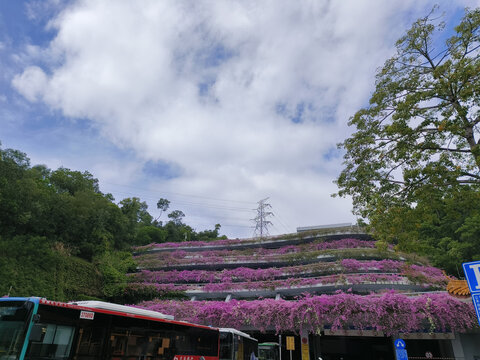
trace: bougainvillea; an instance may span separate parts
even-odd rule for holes
[[[413,284],[408,278],[397,274],[366,273],[364,274],[338,274],[319,277],[311,277],[307,278],[295,277],[279,280],[250,281],[244,282],[231,282],[229,279],[222,282],[215,282],[204,284],[181,284],[167,283],[163,284],[144,282],[144,286],[156,288],[160,294],[173,291],[189,291],[218,292],[231,292],[248,290],[279,289],[307,287],[317,287],[327,285],[333,285],[337,286],[344,285],[367,284],[373,284],[380,283],[385,284],[385,288],[389,288],[388,284]],[[426,288],[440,288],[446,285],[445,280],[441,284],[426,281],[415,283],[423,285]],[[141,286],[141,283],[131,283],[137,286]]]
[[[462,302],[446,294],[427,294],[411,298],[391,291],[380,296],[373,295],[363,296],[347,293],[306,297],[295,301],[269,299],[249,301],[233,300],[229,302],[211,301],[153,301],[141,303],[139,307],[174,315],[177,320],[183,320],[201,324],[223,327],[237,327],[252,326],[263,331],[274,328],[276,332],[286,331],[299,331],[303,328],[313,333],[329,327],[334,330],[351,328],[360,329],[373,329],[391,335],[401,332],[446,331],[463,332],[474,327],[476,323],[475,313],[472,304]]]
[[[323,238],[333,234],[338,235],[347,232],[352,233],[363,232],[363,229],[355,225],[348,228],[348,229],[343,226],[338,228],[318,229],[297,233],[269,236],[265,238],[249,238],[241,239],[237,238],[233,239],[217,239],[206,241],[193,241],[177,242],[155,243],[136,247],[135,250],[140,252],[155,249],[188,248],[193,247],[211,247],[241,245],[256,243],[266,243],[276,241],[300,240],[310,238]]]
[[[411,265],[403,262],[391,260],[373,260],[361,261],[354,259],[343,259],[338,262],[332,263],[318,263],[280,268],[252,269],[244,267],[219,271],[196,270],[170,271],[154,271],[144,270],[130,276],[132,282],[138,282],[166,284],[201,283],[225,283],[280,280],[284,281],[290,277],[296,278],[317,276],[325,274],[347,274],[361,272],[372,272],[371,281],[377,281],[382,277],[388,281],[392,280],[392,276],[384,278],[388,275],[383,273],[394,273],[398,276],[407,277],[412,283],[432,284],[430,285],[446,286],[448,279],[439,269],[427,266]],[[352,281],[356,278],[350,275]]]
[[[317,332],[323,329],[371,329],[384,332],[389,335],[400,332],[431,331],[463,331],[475,325],[475,317],[471,304],[461,302],[445,294],[433,293],[409,297],[388,289],[406,287],[408,292],[438,290],[445,287],[449,279],[441,270],[429,266],[421,259],[394,252],[392,248],[383,251],[375,247],[375,241],[350,238],[319,238],[295,245],[284,243],[275,244],[275,248],[259,247],[241,247],[259,240],[222,240],[211,242],[156,244],[143,248],[136,257],[141,271],[130,276],[127,292],[146,294],[145,299],[149,299],[155,293],[164,299],[178,295],[215,296],[208,293],[216,292],[240,296],[250,295],[253,300],[209,301],[155,300],[142,303],[141,307],[174,315],[176,319],[215,326],[240,328],[253,327],[264,331],[272,329],[278,332],[307,330],[311,332]],[[280,289],[296,289],[297,293],[312,292],[294,301],[267,299],[258,299],[258,292],[265,290],[274,290],[281,293]],[[368,295],[355,294],[350,291],[367,288],[379,292]],[[323,292],[326,286],[332,292],[332,287],[346,291],[333,294],[311,295]],[[178,270],[184,268],[194,268],[200,264],[204,270]],[[375,284],[375,286],[355,287],[356,284]],[[147,252],[154,247],[164,249],[157,252]]]
[[[311,258],[320,255],[322,251],[340,249],[374,249],[375,242],[371,241],[347,238],[345,239],[327,241],[321,240],[305,244],[297,245],[289,245],[275,249],[253,248],[239,250],[239,249],[206,250],[194,252],[190,252],[180,249],[172,249],[172,251],[166,252],[142,253],[136,256],[137,262],[144,267],[149,267],[152,263],[156,266],[166,266],[188,264],[207,264],[245,262],[259,261],[263,262],[272,261],[290,261],[299,260],[303,258]]]
[[[206,248],[211,247],[239,245],[243,245],[255,243],[264,242],[265,239],[250,238],[242,239],[237,238],[235,239],[221,239],[209,241],[193,241],[177,242],[155,243],[137,247],[134,249],[137,251],[147,251],[153,249],[157,249],[161,248],[165,249],[178,248],[201,247],[205,247]],[[307,237],[309,237],[313,234],[308,234],[304,233],[303,235],[299,234],[293,234],[290,236],[280,235],[282,236],[272,236],[268,237],[267,241],[284,240],[288,237],[292,239],[301,239]]]

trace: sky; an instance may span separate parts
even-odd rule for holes
[[[349,118],[367,104],[374,89],[376,72],[395,51],[395,41],[402,36],[415,20],[428,14],[436,2],[411,0],[394,1],[374,0],[267,0],[263,1],[181,0],[41,0],[0,0],[0,140],[2,148],[13,148],[25,152],[34,164],[44,164],[53,170],[62,167],[91,173],[99,180],[101,191],[114,194],[116,203],[127,197],[138,197],[149,204],[149,211],[155,217],[159,215],[155,204],[160,197],[171,200],[170,210],[182,210],[185,214],[184,222],[199,231],[222,224],[221,233],[231,238],[251,237],[259,200],[268,198],[272,235],[296,232],[297,227],[356,222],[350,199],[330,196],[337,191],[334,181],[342,169],[343,151],[335,146],[355,131],[347,125]],[[450,27],[459,20],[465,7],[480,6],[479,0],[442,2],[438,13]]]

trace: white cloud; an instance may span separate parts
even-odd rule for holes
[[[38,100],[39,96],[42,97],[46,86],[47,86],[48,80],[46,75],[40,67],[34,66],[30,66],[20,75],[15,77],[12,82],[13,86],[19,90],[25,98],[30,101],[34,102]]]
[[[327,153],[351,131],[346,125],[348,118],[366,102],[373,87],[375,70],[392,54],[393,44],[415,18],[424,15],[433,3],[419,5],[416,1],[390,2],[380,1],[194,1],[106,1],[85,0],[71,5],[49,23],[59,32],[43,55],[51,62],[51,68],[44,70],[32,65],[14,78],[12,85],[30,101],[41,99],[52,108],[60,110],[67,117],[89,119],[97,125],[104,137],[122,147],[133,149],[140,159],[168,161],[183,169],[180,177],[160,182],[162,190],[221,198],[255,201],[269,195],[278,212],[290,225],[290,231],[301,225],[352,221],[349,201],[329,198],[336,189],[332,183],[340,168],[339,159],[326,157]],[[204,210],[206,221],[217,222],[218,210]],[[112,176],[111,172],[103,171],[106,177]]]

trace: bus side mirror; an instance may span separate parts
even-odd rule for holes
[[[44,337],[47,329],[46,328],[46,327],[40,324],[34,324],[31,330],[31,331],[29,339],[32,342],[43,342]]]

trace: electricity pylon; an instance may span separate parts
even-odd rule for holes
[[[268,236],[268,226],[272,225],[272,222],[267,220],[267,217],[275,215],[266,209],[271,208],[271,205],[265,202],[270,198],[268,197],[263,199],[258,202],[257,215],[252,221],[255,221],[256,224],[254,232],[254,237],[265,238],[263,237]]]

